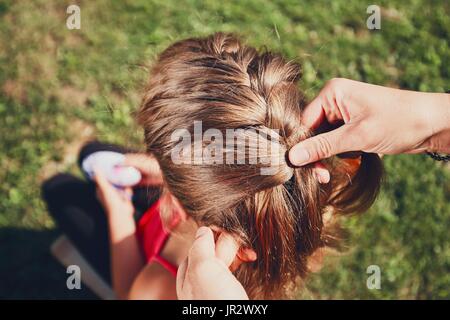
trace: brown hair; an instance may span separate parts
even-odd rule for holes
[[[162,53],[153,68],[137,119],[144,128],[147,150],[157,158],[164,175],[165,186],[179,201],[188,215],[201,225],[216,226],[236,235],[244,245],[256,251],[258,260],[240,266],[236,273],[238,280],[243,284],[251,298],[280,298],[287,297],[296,283],[306,275],[308,270],[308,260],[318,249],[336,245],[335,227],[331,223],[324,226],[324,215],[331,210],[335,215],[363,211],[371,205],[378,193],[381,176],[381,162],[376,154],[362,154],[355,173],[350,163],[336,157],[328,160],[326,164],[331,173],[331,182],[325,186],[319,184],[310,166],[293,168],[285,161],[286,152],[296,143],[312,134],[300,125],[301,113],[306,101],[296,85],[301,76],[299,65],[291,61],[287,62],[280,55],[265,51],[261,53],[249,46],[244,45],[233,35],[218,33],[205,38],[194,38],[176,42]],[[262,175],[260,170],[265,164],[257,163],[233,164],[174,164],[170,153],[178,142],[171,139],[172,132],[182,128],[194,135],[193,122],[201,120],[203,133],[211,127],[225,133],[226,129],[253,128],[265,133],[277,128],[281,138],[277,155],[281,160],[272,175]]]

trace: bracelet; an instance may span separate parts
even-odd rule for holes
[[[450,155],[441,155],[437,153],[433,152],[427,152],[428,155],[433,159],[437,161],[449,162],[450,160]]]

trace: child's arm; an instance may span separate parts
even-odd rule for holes
[[[136,235],[136,226],[133,217],[134,207],[128,196],[132,195],[130,189],[127,194],[122,194],[110,184],[100,172],[96,172],[95,179],[98,187],[97,191],[99,199],[102,203],[105,209],[107,216],[109,228],[111,260],[111,269],[113,288],[119,299],[127,299],[133,282],[144,266],[144,262]]]
[[[137,300],[173,300],[177,299],[176,288],[176,280],[173,275],[158,263],[148,263],[137,276],[129,292],[128,299]]]
[[[139,244],[136,235],[136,228],[134,220],[131,215],[123,212],[111,213],[109,219],[110,246],[111,258],[111,270],[113,287],[116,294],[119,299],[127,299],[132,285],[135,279],[144,266],[144,260],[141,253]]]

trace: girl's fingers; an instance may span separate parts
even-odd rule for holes
[[[142,173],[143,177],[139,185],[162,185],[163,181],[161,170],[157,161],[157,160],[150,155],[144,154],[126,154],[125,158],[124,165],[133,167],[137,169]]]
[[[128,187],[124,189],[124,193],[128,196],[132,196],[133,192],[131,187]]]
[[[125,157],[123,164],[127,166],[132,166],[140,170],[142,165],[142,162],[146,160],[145,159],[142,155],[138,154],[126,154]]]
[[[163,180],[162,175],[157,175],[153,176],[144,176],[138,185],[143,186],[159,186],[163,184]]]
[[[107,184],[107,181],[105,177],[101,171],[101,170],[100,170],[96,168],[93,169],[94,173],[94,177],[93,177],[95,182],[99,187],[103,189]]]
[[[121,193],[122,195],[125,199],[126,200],[131,201],[133,195],[133,191],[131,187],[126,187],[128,188],[123,189]]]
[[[156,160],[156,159],[149,155],[143,154],[126,154],[125,157],[124,165],[132,166],[136,168],[142,172],[146,173],[150,171],[154,171],[159,169],[159,166]]]
[[[101,194],[102,199],[109,199],[109,201],[114,201],[118,196],[127,201],[132,201],[133,191],[131,187],[128,187],[123,189],[119,189],[113,186],[106,178],[103,173],[99,170],[94,169],[94,179],[98,187],[97,194]]]
[[[116,191],[114,188],[101,171],[102,170],[94,169],[94,179],[98,187],[101,191],[105,197],[115,196],[114,195]]]

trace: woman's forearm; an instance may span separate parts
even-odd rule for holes
[[[431,114],[430,119],[430,126],[432,129],[432,134],[428,140],[429,147],[427,151],[431,151],[445,153],[450,153],[450,94],[442,94],[434,93],[430,99],[430,104],[433,105]]]
[[[317,97],[303,109],[301,123],[305,129],[314,130],[326,122],[337,125],[342,124],[333,130],[315,135],[296,144],[289,152],[289,161],[296,166],[303,166],[335,155],[352,151],[360,151],[383,154],[418,153],[429,152],[450,153],[450,95],[442,93],[424,93],[385,87],[342,78],[337,78],[328,81]]]

